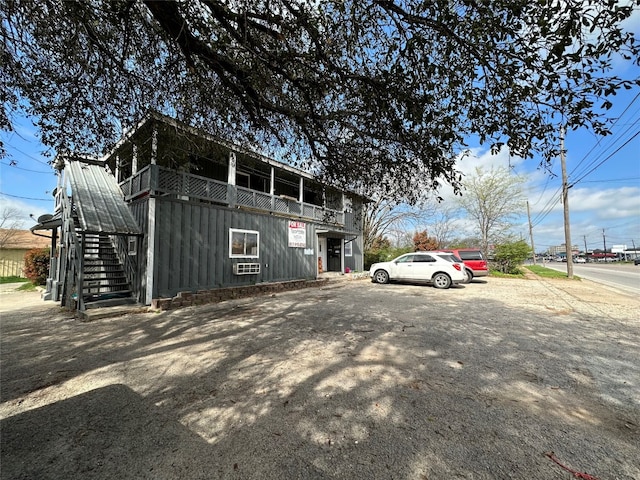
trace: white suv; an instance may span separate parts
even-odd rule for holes
[[[463,263],[453,262],[448,259],[442,258],[440,253],[415,252],[402,255],[391,261],[373,264],[369,271],[373,282],[384,284],[390,281],[410,281],[431,283],[434,287],[442,289],[448,288],[453,284],[463,283],[467,278]]]

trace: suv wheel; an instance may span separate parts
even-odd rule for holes
[[[450,287],[452,282],[450,278],[447,274],[443,273],[437,273],[432,277],[432,281],[435,288],[442,289],[446,289]]]
[[[377,270],[374,275],[374,279],[377,283],[384,284],[388,283],[389,280],[389,276],[387,272],[383,270]]]

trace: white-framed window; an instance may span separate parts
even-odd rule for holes
[[[259,232],[257,231],[237,229],[229,228],[229,258],[259,258]]]
[[[351,257],[353,256],[352,249],[353,245],[353,241],[348,241],[344,243],[344,256],[347,257]]]

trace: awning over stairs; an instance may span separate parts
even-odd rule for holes
[[[65,166],[71,186],[71,191],[82,231],[88,233],[98,233],[128,235],[139,235],[143,233],[124,200],[123,193],[116,181],[115,177],[107,172],[103,166],[95,165],[72,160]]]

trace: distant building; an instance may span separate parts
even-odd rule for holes
[[[558,246],[553,246],[549,247],[548,251],[548,255],[560,257],[565,257],[567,249],[565,243]],[[571,249],[572,251],[572,256],[578,255],[580,253],[580,249],[577,245],[573,245]]]
[[[0,277],[8,277],[12,276],[23,277],[24,261],[26,252],[35,248],[45,248],[51,246],[51,237],[36,236],[28,230],[14,230],[0,229],[0,238],[4,238],[0,252]]]

